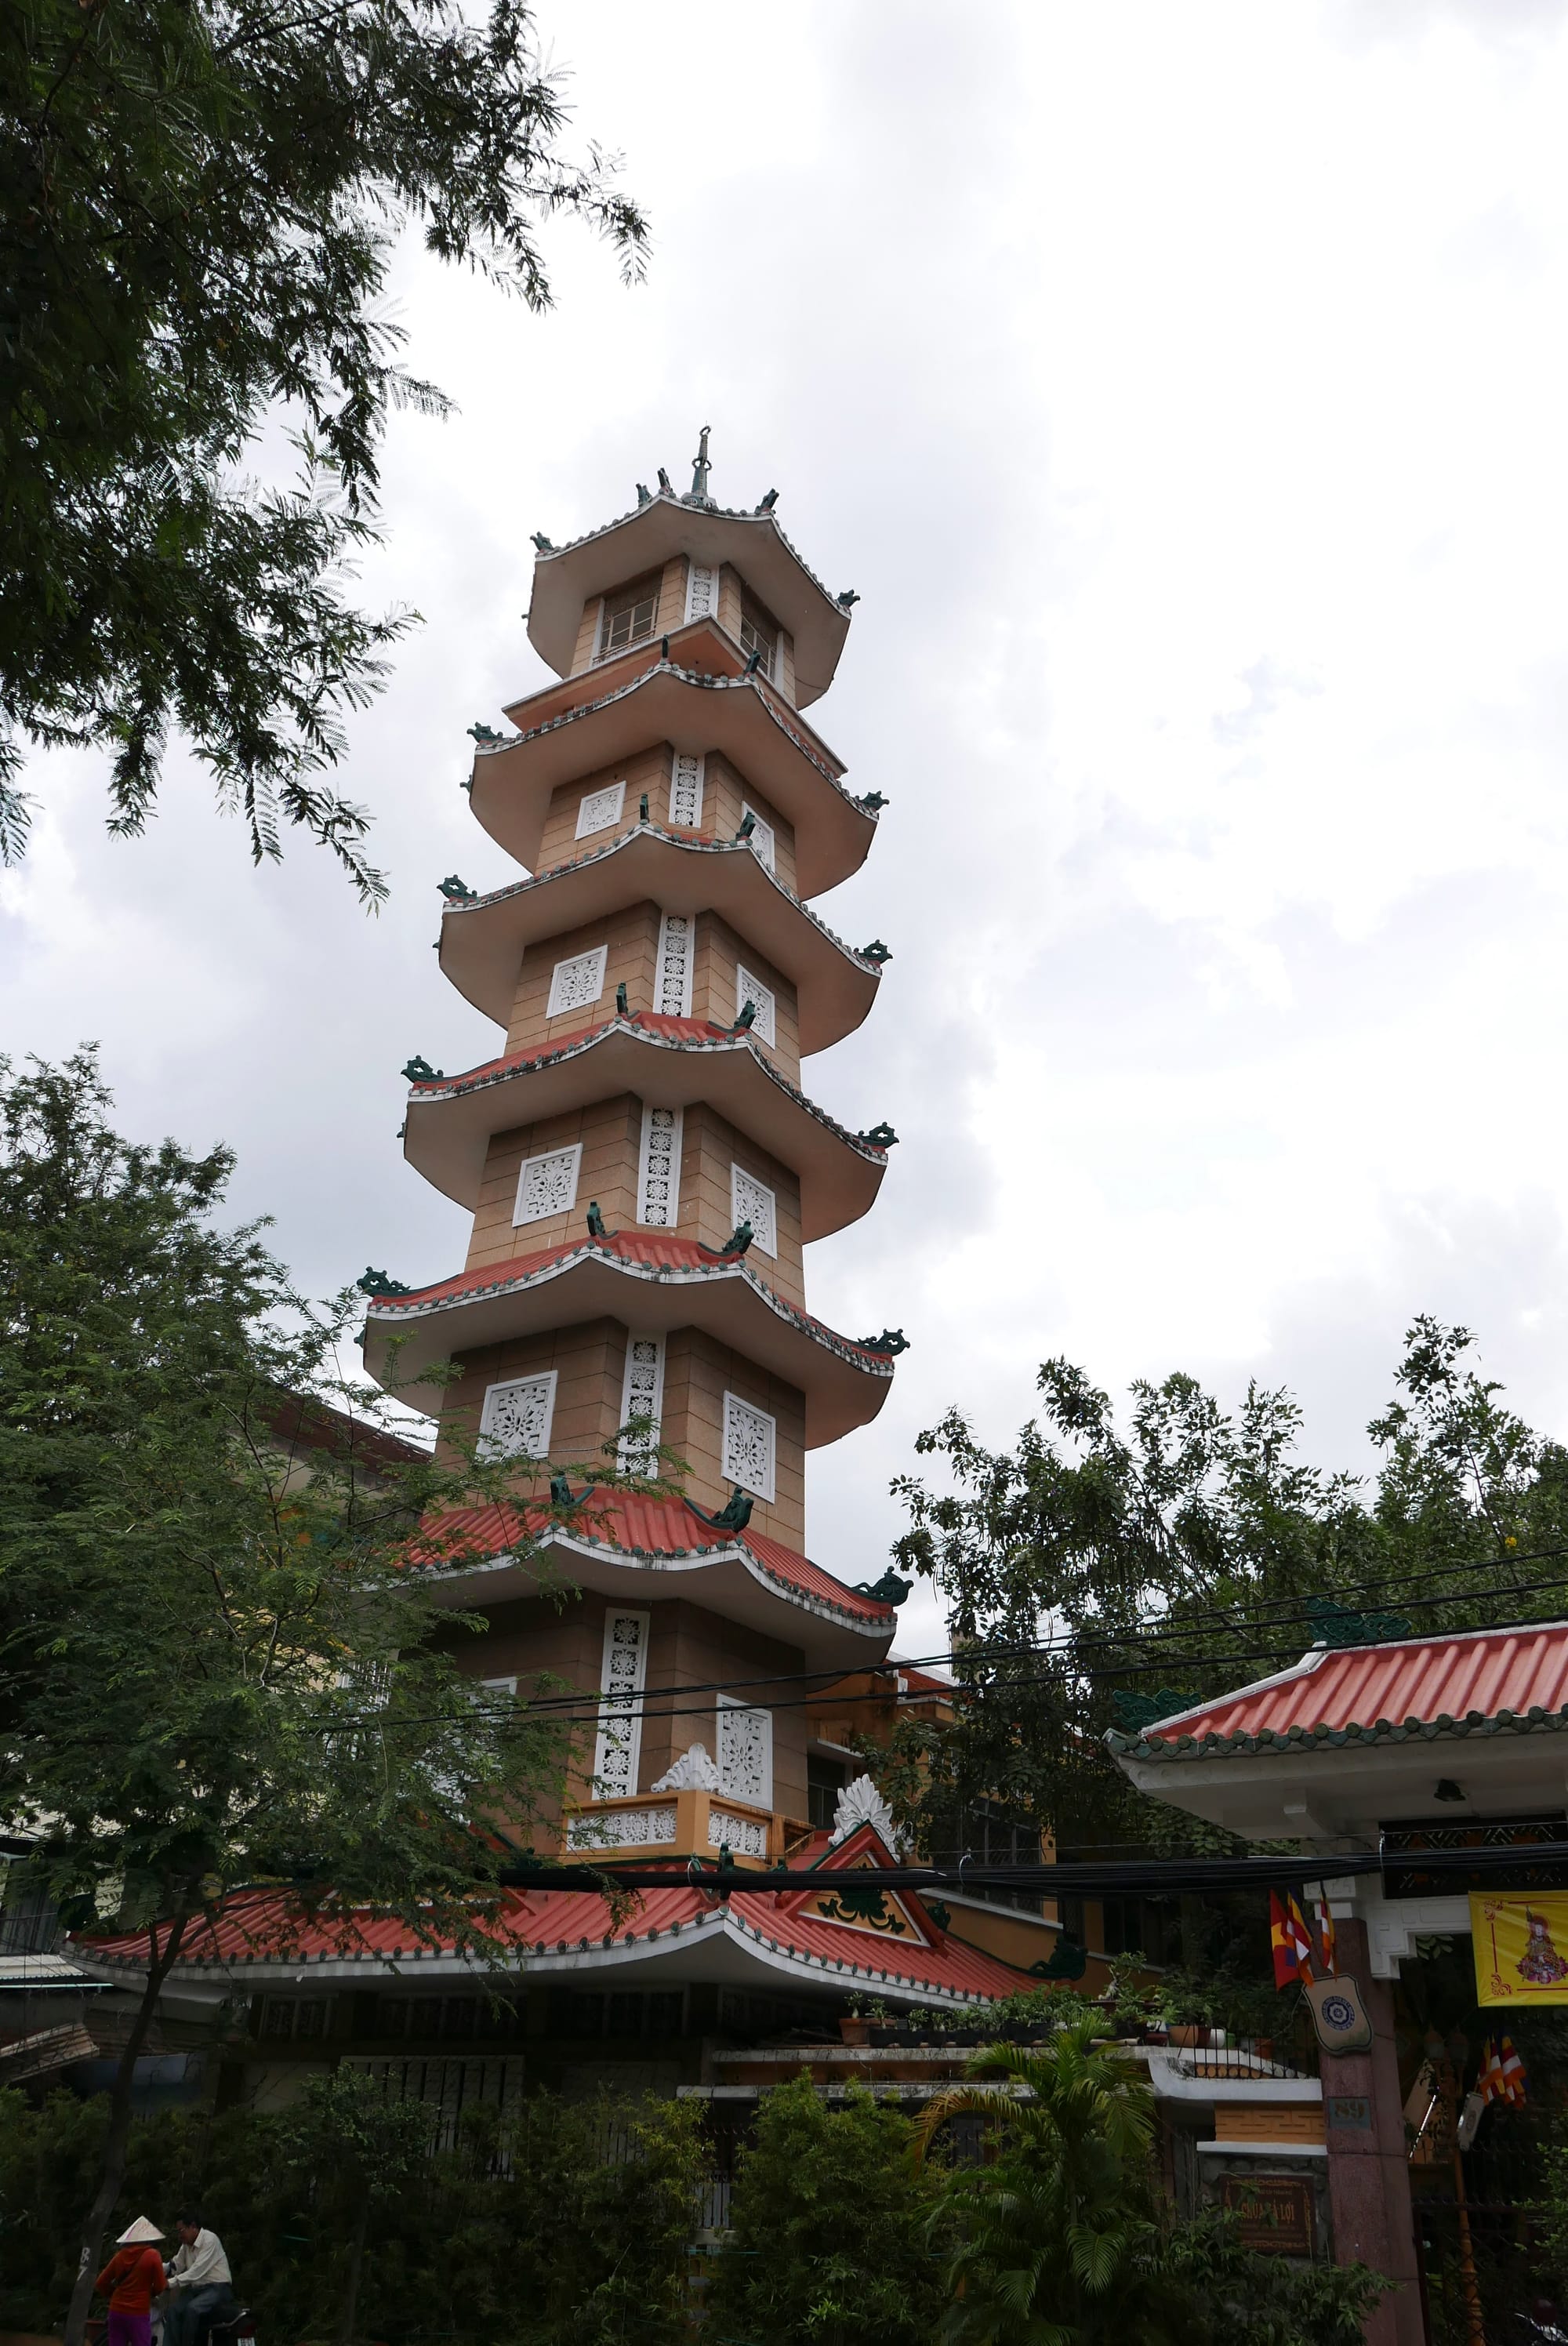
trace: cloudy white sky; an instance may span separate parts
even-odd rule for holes
[[[388,544],[364,594],[425,615],[380,704],[354,724],[345,786],[373,806],[394,898],[377,922],[308,846],[259,874],[178,758],[148,840],[108,842],[97,762],[59,759],[35,770],[47,804],[25,872],[0,879],[0,1030],[9,1049],[53,1056],[97,1036],[128,1129],[238,1147],[237,1209],[274,1215],[278,1250],[323,1290],[373,1262],[418,1283],[458,1267],[466,1222],[400,1160],[401,1064],[415,1049],[451,1070],[489,1056],[495,1034],[436,974],[437,880],[453,870],[485,888],[510,871],[466,813],[467,726],[545,678],[522,631],[535,527],[563,540],[622,511],[660,462],[677,475],[709,422],[718,498],[746,505],[777,484],[784,526],[825,579],[862,594],[839,681],[813,719],[888,809],[871,864],[821,909],[849,936],[883,935],[896,954],[868,1028],[807,1070],[815,1096],[856,1127],[888,1117],[903,1137],[876,1214],[811,1254],[812,1304],[848,1332],[901,1322],[913,1341],[881,1421],[813,1462],[810,1548],[851,1580],[879,1572],[901,1515],[887,1492],[918,1431],[954,1400],[1000,1440],[1028,1413],[1039,1359],[1064,1351],[1110,1385],[1184,1365],[1235,1398],[1252,1374],[1298,1388],[1319,1458],[1357,1461],[1409,1316],[1424,1309],[1475,1326],[1487,1364],[1540,1422],[1568,1434],[1567,688],[1563,577],[1568,531],[1568,6],[1563,0],[1193,1],[817,1],[779,12],[545,0],[544,24],[585,137],[619,148],[657,230],[649,283],[625,291],[606,252],[569,225],[550,232],[560,305],[545,319],[410,252],[395,286],[412,362],[456,397],[453,421],[396,420],[385,467]],[[937,1634],[927,1599],[905,1612],[908,1650]]]

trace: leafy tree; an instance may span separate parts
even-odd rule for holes
[[[1009,1451],[988,1451],[956,1409],[916,1442],[939,1475],[899,1477],[911,1524],[893,1551],[901,1566],[934,1580],[963,1658],[956,1733],[902,1724],[887,1753],[868,1752],[896,1810],[928,1846],[949,1843],[964,1806],[980,1796],[1001,1798],[1054,1830],[1059,1847],[1111,1842],[1168,1849],[1223,1844],[1217,1831],[1133,1792],[1104,1748],[1106,1728],[1131,1723],[1128,1698],[1150,1717],[1291,1663],[1320,1636],[1343,1643],[1392,1626],[1464,1627],[1562,1609],[1540,1585],[1568,1580],[1568,1451],[1532,1431],[1473,1369],[1471,1333],[1421,1318],[1409,1331],[1393,1402],[1369,1429],[1381,1458],[1372,1486],[1299,1460],[1300,1410],[1289,1392],[1250,1384],[1240,1410],[1229,1413],[1187,1375],[1135,1383],[1125,1421],[1083,1371],[1058,1358],[1040,1369],[1041,1412]]]
[[[513,1831],[560,1789],[569,1732],[526,1701],[484,1702],[453,1652],[478,1619],[438,1606],[432,1566],[462,1562],[461,1510],[504,1495],[516,1467],[446,1443],[434,1456],[389,1440],[385,1398],[338,1372],[353,1309],[304,1304],[251,1228],[230,1232],[218,1223],[230,1158],[132,1146],[115,1134],[94,1060],[87,1056],[0,1082],[0,1830],[31,1839],[30,1872],[71,1919],[146,1937],[146,1987],[120,2058],[68,2334],[78,2339],[102,2232],[124,2174],[132,2074],[164,1979],[201,1917],[223,1911],[256,1939],[281,1945],[307,1919],[352,1947],[366,1912],[398,1916],[421,1937],[495,1959],[506,1947],[500,1875]],[[549,1588],[548,1556],[534,1554],[534,1570]]]
[[[405,2197],[430,2147],[431,2116],[418,2102],[392,2097],[364,2073],[341,2069],[311,2078],[286,2137],[284,2155],[311,2176],[314,2208],[334,2240],[342,2244],[340,2335],[345,2346],[353,2346],[367,2239],[374,2213],[397,2206]]]
[[[1122,2346],[1179,2346],[1204,2334],[1196,2297],[1171,2270],[1156,2208],[1151,2152],[1155,2127],[1153,2096],[1133,2066],[1094,2042],[1096,2019],[1070,2024],[1042,2049],[993,2044],[971,2058],[968,2081],[933,2098],[921,2124],[926,2141],[961,2114],[984,2116],[995,2130],[996,2156],[989,2164],[953,2173],[949,2190],[960,2233],[950,2270],[955,2290],[941,2331],[956,2346],[1084,2346],[1102,2340]]]
[[[441,392],[405,372],[383,298],[394,241],[408,223],[443,260],[464,262],[542,311],[553,298],[539,231],[548,215],[573,213],[612,240],[628,274],[641,271],[647,225],[597,148],[570,158],[558,83],[541,64],[532,15],[520,0],[494,0],[480,20],[451,0],[15,0],[0,23],[0,856],[22,853],[30,804],[17,785],[23,741],[110,749],[112,831],[137,833],[153,808],[167,730],[178,725],[215,776],[220,804],[243,811],[254,858],[278,855],[280,823],[299,824],[339,857],[370,903],[385,892],[364,852],[367,815],[319,779],[343,753],[341,716],[374,692],[409,615],[368,617],[344,594],[351,560],[377,537],[377,454],[391,405],[445,413]],[[292,487],[262,489],[244,475],[264,429],[289,434],[299,460]]]
[[[830,2109],[803,2076],[771,2091],[760,2104],[754,2144],[740,2154],[731,2201],[731,2229],[711,2286],[711,2324],[718,2334],[766,2346],[924,2346],[933,2333],[943,2303],[940,2254],[932,2249],[933,2229],[940,2248],[942,2193],[939,2171],[917,2164],[914,2128],[899,2111],[852,2087],[842,2108]]]

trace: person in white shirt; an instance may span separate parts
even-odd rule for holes
[[[203,2228],[199,2211],[188,2208],[178,2214],[176,2227],[180,2244],[168,2270],[168,2292],[163,2301],[163,2334],[165,2346],[206,2346],[210,2328],[239,2310],[232,2290],[230,2269],[221,2242],[215,2233]]]

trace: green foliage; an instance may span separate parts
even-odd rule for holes
[[[172,2112],[135,2123],[115,2229],[145,2211],[167,2226],[178,2201],[193,2195],[229,2249],[241,2294],[258,2310],[262,2334],[278,2341],[321,2336],[343,2301],[356,2217],[354,2176],[368,2181],[358,2331],[389,2341],[422,2334],[524,2346],[680,2346],[685,2337],[685,2274],[702,2161],[694,2105],[638,2099],[568,2105],[540,2096],[504,2126],[492,2109],[473,2113],[456,2148],[425,2158],[432,2114],[416,2104],[385,2104],[341,2072],[294,2109],[278,2114]],[[107,2123],[107,2105],[56,2095],[38,2108],[0,2094],[0,2321],[37,2331],[56,2329],[70,2288],[76,2239]]]
[[[914,2131],[901,2113],[852,2088],[841,2108],[829,2108],[803,2076],[776,2088],[761,2102],[754,2145],[740,2156],[731,2199],[731,2232],[710,2286],[709,2335],[757,2346],[927,2346],[943,2303],[941,2259],[944,2225],[941,2174],[916,2162]]]
[[[178,724],[215,775],[221,804],[243,811],[254,857],[278,855],[280,822],[297,823],[335,852],[371,903],[385,891],[363,857],[367,816],[318,780],[341,753],[341,715],[378,688],[386,649],[408,621],[362,615],[343,595],[348,563],[376,538],[377,453],[392,405],[443,413],[442,393],[404,372],[383,299],[394,243],[409,223],[440,259],[469,264],[541,310],[552,294],[538,236],[549,214],[575,213],[616,244],[628,274],[641,270],[647,225],[594,146],[576,162],[563,153],[564,106],[520,0],[469,13],[454,0],[345,0],[326,10],[228,0],[18,0],[0,15],[0,478],[5,481],[0,582],[0,854],[20,854],[27,821],[17,739],[111,749],[113,830],[137,832],[151,811],[166,731]],[[266,491],[243,476],[264,429],[290,436],[300,463],[292,487]]]
[[[1081,1369],[1057,1359],[1040,1369],[1041,1411],[1008,1453],[985,1450],[957,1410],[919,1438],[916,1450],[939,1461],[940,1479],[899,1478],[911,1525],[894,1549],[900,1566],[934,1580],[964,1660],[953,1731],[902,1721],[889,1750],[866,1752],[897,1814],[928,1848],[952,1841],[953,1815],[982,1796],[1054,1829],[1059,1847],[1142,1844],[1161,1852],[1229,1845],[1222,1831],[1133,1791],[1104,1746],[1120,1693],[1169,1704],[1172,1688],[1196,1700],[1294,1662],[1321,1632],[1307,1615],[1314,1599],[1348,1613],[1398,1612],[1419,1631],[1556,1616],[1562,1598],[1539,1591],[1568,1547],[1568,1451],[1533,1433],[1473,1369],[1471,1334],[1421,1318],[1410,1329],[1391,1403],[1369,1429],[1382,1455],[1374,1487],[1299,1462],[1300,1410],[1289,1393],[1250,1385],[1240,1410],[1228,1413],[1187,1375],[1135,1383],[1125,1423]],[[1188,1964],[1211,1959],[1203,1917],[1190,1916]],[[1058,1625],[1042,1652],[1041,1620]]]
[[[1203,2333],[1195,2296],[1170,2270],[1153,2183],[1154,2100],[1139,2072],[1123,2058],[1093,2043],[1097,2023],[1083,2019],[1038,2051],[998,2044],[973,2055],[968,2069],[973,2081],[933,2099],[921,2126],[928,2140],[962,2113],[986,2116],[995,2134],[996,2156],[987,2165],[954,2173],[948,2191],[960,2234],[950,2269],[954,2290],[941,2331],[955,2346],[1088,2346],[1102,2340],[1122,2346],[1196,2346]]]
[[[115,1134],[94,1063],[88,1056],[19,1076],[0,1062],[0,1623],[9,1729],[0,1749],[0,1824],[35,1837],[30,1870],[59,1901],[127,1931],[188,1921],[240,1885],[290,1881],[329,1928],[367,1904],[482,1952],[494,1943],[503,1846],[470,1828],[476,1808],[525,1817],[565,1767],[563,1739],[525,1703],[479,1704],[454,1653],[474,1619],[438,1607],[430,1576],[410,1566],[443,1545],[424,1525],[507,1488],[505,1468],[450,1448],[438,1457],[382,1439],[391,1429],[384,1397],[335,1370],[356,1306],[310,1307],[250,1230],[217,1223],[230,1158],[130,1147]],[[288,1399],[330,1392],[335,1409]]]
[[[1166,2254],[1170,2274],[1193,2291],[1205,2310],[1208,2336],[1219,2346],[1241,2340],[1248,2346],[1362,2346],[1366,2320],[1388,2284],[1360,2265],[1300,2264],[1248,2250],[1240,2243],[1233,2218],[1215,2216],[1174,2228]]]

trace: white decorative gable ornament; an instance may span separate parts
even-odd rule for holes
[[[891,1851],[900,1852],[903,1838],[898,1831],[887,1802],[868,1773],[850,1780],[838,1794],[830,1846],[836,1846],[864,1824],[871,1826]]]
[[[687,1748],[651,1788],[654,1792],[685,1790],[718,1790],[720,1780],[718,1767],[701,1742],[697,1741]]]

